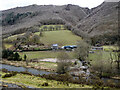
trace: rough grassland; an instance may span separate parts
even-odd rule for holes
[[[37,62],[29,62],[29,64],[30,65],[26,66],[26,62],[25,61],[21,61],[17,62],[19,61],[14,61],[2,60],[2,64],[6,64],[16,66],[20,66],[28,68],[32,68],[45,70],[48,71],[56,71],[57,65],[57,63],[49,62],[45,62],[41,61]]]
[[[63,82],[61,82],[53,80],[48,80],[44,78],[33,76],[22,74],[16,74],[18,75],[7,78],[4,78],[2,79],[3,81],[6,80],[9,82],[13,83],[17,83],[15,84],[19,83],[26,84],[24,85],[35,87],[35,88],[92,88],[92,86],[85,85],[82,87],[82,85],[80,84],[71,84],[70,82],[68,87],[65,83],[64,85]],[[43,83],[46,83],[44,82],[48,83],[48,86],[42,86]]]
[[[16,40],[18,36],[21,36],[25,34],[26,33],[22,33],[22,34],[13,35],[9,37],[4,39],[4,41],[9,40],[14,41],[12,40]]]
[[[10,44],[4,43],[6,44],[4,44],[6,49],[8,49],[12,47],[14,45]]]

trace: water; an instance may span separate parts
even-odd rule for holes
[[[30,68],[20,67],[13,66],[4,64],[0,64],[0,66],[3,66],[1,67],[0,68],[1,69],[7,69],[9,71],[24,72],[28,72],[34,75],[43,75],[46,74],[44,75],[53,74],[58,74],[54,72],[49,72],[41,70],[38,70]],[[120,80],[113,79],[107,78],[103,78],[101,79],[105,82],[107,82],[107,80],[111,80],[115,83],[120,83]],[[73,78],[75,78],[74,76]]]
[[[106,78],[101,78],[105,83],[109,80],[113,81],[115,83],[120,83],[120,80],[116,79]]]
[[[6,85],[8,86],[6,87],[13,88],[22,88],[22,87],[15,84],[10,83],[0,82],[3,86]]]
[[[44,75],[52,74],[56,74],[52,72],[42,71],[44,70],[38,70],[30,68],[20,67],[13,66],[9,65],[1,64],[0,65],[1,66],[3,67],[0,67],[0,69],[7,69],[9,71],[24,72],[28,72],[34,75],[43,75],[46,74]]]
[[[1,82],[0,80],[0,84],[2,84],[2,86],[7,85],[8,88],[22,88],[20,85],[25,86],[27,88],[35,88],[33,87],[24,85],[24,84],[19,83],[19,85],[14,84],[12,83]]]

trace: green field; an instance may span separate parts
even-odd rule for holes
[[[20,55],[23,59],[25,53],[27,55],[27,59],[30,59],[28,60],[33,59],[37,59],[50,58],[57,58],[57,55],[61,52],[55,52],[57,51],[53,52],[55,51],[36,51],[32,52],[20,52]],[[68,52],[68,55],[72,57],[70,58],[74,58],[73,52]]]
[[[102,46],[104,50],[108,51],[117,50],[118,50],[118,46],[113,46],[110,45],[106,46]]]
[[[23,34],[19,34],[10,36],[9,37],[4,39],[4,41],[11,40],[11,41],[16,40],[18,36],[21,36],[25,34],[26,33],[21,33]]]
[[[14,45],[5,43],[4,45],[6,49],[8,49],[12,47]]]
[[[61,52],[59,51],[33,51],[29,52],[20,52],[20,55],[23,59],[24,55],[25,54],[26,54],[28,59],[30,60],[31,59],[38,59],[51,58],[57,58],[57,55]],[[94,52],[96,53],[90,54],[89,55],[89,60],[93,60],[93,61],[97,59],[95,58],[102,58],[104,60],[109,60],[110,58],[110,52],[101,51],[103,52],[101,53],[103,54],[99,55],[99,51]],[[71,58],[75,58],[75,53],[73,52],[67,52],[67,53]],[[115,60],[115,58],[114,54],[116,53],[112,52],[113,57]]]
[[[105,69],[103,70],[107,72],[111,66],[112,65],[112,68],[116,69],[114,68],[116,68],[116,64],[115,60],[117,60],[116,56],[114,55],[117,53],[112,52],[98,51],[97,51],[93,54],[89,54],[89,58],[91,65],[101,66],[100,67]],[[113,59],[111,59],[110,53],[111,54]],[[111,61],[113,61],[113,62],[111,65]]]
[[[112,55],[113,59],[117,58],[115,56],[116,53],[112,52],[100,51],[96,51],[95,53],[91,54],[89,54],[89,59],[93,60],[97,60],[95,59],[97,58],[105,60],[110,60],[110,52]]]
[[[81,37],[78,36],[74,34],[70,31],[68,30],[64,30],[64,25],[58,25],[59,26],[61,26],[61,29],[60,30],[48,31],[43,31],[43,34],[42,35],[44,36],[40,37],[40,42],[44,44],[46,46],[51,46],[53,44],[58,44],[59,46],[68,45],[76,45],[77,43],[77,41],[81,40]],[[8,42],[6,41],[12,41],[16,40],[18,36],[24,35],[25,33],[21,34],[14,35],[4,39],[4,41]],[[50,26],[55,27],[57,26],[57,25],[44,25],[39,28],[42,28],[46,26],[47,27],[52,27]],[[33,33],[38,35],[41,33],[39,32],[35,32],[37,33]]]
[[[74,45],[75,44],[76,46],[77,42],[77,41],[81,40],[81,37],[75,35],[70,31],[66,30],[63,30],[59,31],[49,31],[43,32],[43,37],[40,38],[40,41],[46,45],[57,44],[61,46],[64,45]],[[35,34],[39,35],[39,32],[35,33]]]
[[[19,83],[21,83],[25,85],[30,86],[37,88],[92,88],[92,86],[85,85],[83,86],[80,84],[75,84],[69,83],[69,85],[68,87],[65,83],[64,85],[63,82],[56,81],[54,80],[50,80],[43,78],[29,75],[21,74],[17,74],[17,75],[10,77],[6,78],[2,78],[2,81],[5,81],[9,83],[14,83],[19,85]],[[48,83],[48,86],[42,86],[43,83]],[[1,71],[0,74],[2,73]]]

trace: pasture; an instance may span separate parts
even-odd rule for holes
[[[57,55],[61,52],[57,51],[34,51],[30,52],[19,52],[20,56],[23,58],[26,53],[27,57],[28,60],[33,59],[39,59],[52,58],[57,58]],[[67,52],[70,57],[73,58],[74,58],[74,53],[72,52]]]
[[[43,37],[40,37],[40,41],[46,45],[57,44],[61,46],[66,45],[76,45],[77,43],[77,41],[81,40],[81,37],[75,35],[70,31],[66,30],[63,30],[59,31],[49,31],[43,32]],[[34,33],[38,35],[39,35],[39,32]]]

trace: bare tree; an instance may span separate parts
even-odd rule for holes
[[[40,29],[40,33],[39,36],[42,37],[43,35],[43,29]]]
[[[34,35],[32,38],[32,42],[36,44],[38,44],[40,41],[40,37],[38,35]]]
[[[46,26],[43,27],[44,31],[47,31],[48,27]]]
[[[24,59],[26,62],[26,66],[28,66],[28,62],[26,54],[24,55]]]
[[[87,59],[89,52],[90,46],[84,41],[82,40],[78,42],[77,49],[75,51],[76,58],[80,60],[81,61],[85,61]]]
[[[63,74],[67,72],[69,68],[69,67],[71,64],[70,58],[68,54],[64,52],[60,52],[62,53],[59,53],[57,57],[58,59],[57,65],[58,65],[57,67],[57,71],[59,74]]]
[[[117,68],[119,71],[120,67],[120,33],[118,31],[118,39],[117,44],[118,48],[117,55],[117,61],[116,59],[117,64]]]

